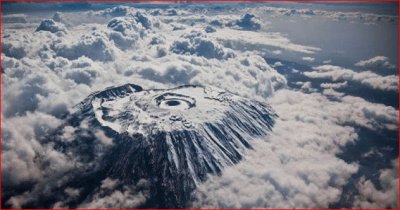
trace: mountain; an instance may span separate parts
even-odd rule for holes
[[[206,180],[208,174],[220,174],[224,168],[238,163],[244,156],[247,150],[252,149],[251,142],[257,138],[267,135],[272,129],[276,115],[268,105],[241,97],[217,88],[190,85],[169,89],[153,89],[145,90],[138,85],[128,84],[122,86],[109,88],[103,91],[93,93],[77,106],[76,112],[67,117],[66,122],[48,141],[54,143],[56,150],[75,158],[77,169],[59,178],[61,183],[50,194],[44,195],[29,205],[34,207],[52,203],[66,194],[65,188],[79,189],[79,195],[73,199],[65,198],[67,206],[74,207],[93,199],[101,193],[106,194],[116,190],[124,190],[128,186],[133,186],[132,192],[146,191],[146,200],[138,207],[188,207],[193,195],[193,191],[198,184]],[[108,192],[103,188],[104,180],[118,180],[119,185]],[[62,136],[67,126],[75,128],[73,139],[66,141]],[[99,131],[105,134],[99,136]]]

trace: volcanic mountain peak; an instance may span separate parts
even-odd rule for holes
[[[153,89],[145,90],[139,86],[130,84],[117,87],[113,87],[92,94],[81,103],[78,111],[72,114],[67,120],[67,125],[77,128],[74,139],[67,142],[56,136],[53,138],[59,150],[81,159],[82,173],[74,172],[76,177],[64,186],[79,185],[87,193],[81,196],[94,196],[98,189],[93,187],[96,183],[100,185],[102,180],[108,178],[115,179],[127,186],[133,185],[143,179],[149,183],[150,197],[144,207],[185,207],[190,200],[193,192],[199,182],[207,180],[207,174],[220,174],[224,168],[237,163],[242,159],[246,151],[251,149],[252,141],[269,133],[274,123],[276,116],[268,105],[238,96],[218,88],[188,85],[170,89]],[[112,139],[112,143],[105,146],[99,145],[96,134],[100,128],[108,138]],[[81,185],[75,180],[87,180],[94,185]]]

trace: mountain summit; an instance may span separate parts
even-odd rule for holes
[[[190,85],[169,89],[153,89],[145,90],[137,85],[127,84],[122,86],[109,88],[103,91],[93,93],[77,106],[77,111],[69,116],[66,123],[51,140],[57,150],[74,158],[77,163],[76,170],[68,173],[60,181],[59,189],[55,190],[51,196],[42,195],[37,204],[33,203],[29,206],[36,206],[45,203],[52,203],[52,198],[61,198],[57,193],[65,194],[67,188],[79,190],[79,194],[72,199],[66,199],[65,206],[78,207],[86,201],[106,196],[117,190],[133,194],[138,193],[146,198],[140,207],[187,207],[193,196],[193,191],[199,183],[205,181],[208,174],[220,174],[225,167],[238,163],[243,157],[246,151],[252,148],[251,144],[256,138],[266,136],[271,130],[276,116],[269,106],[256,101],[247,99],[217,88]],[[74,128],[72,139],[67,141],[64,139],[66,127]],[[114,183],[113,188],[105,188],[106,183]],[[130,205],[121,204],[122,208]]]

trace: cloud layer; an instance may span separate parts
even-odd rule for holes
[[[220,176],[213,176],[199,186],[193,206],[226,207],[327,207],[338,200],[350,177],[358,171],[358,163],[347,163],[337,156],[347,144],[360,141],[357,128],[361,127],[374,132],[398,130],[397,113],[395,108],[371,102],[337,91],[355,81],[370,88],[388,91],[397,91],[398,79],[396,75],[383,76],[371,71],[357,71],[334,65],[322,65],[302,74],[309,78],[319,78],[331,80],[319,85],[324,91],[319,93],[310,81],[299,83],[301,90],[288,89],[287,75],[281,74],[274,68],[285,66],[280,62],[268,63],[265,59],[266,51],[278,56],[288,51],[305,61],[317,63],[314,55],[323,49],[294,43],[286,35],[265,31],[267,24],[256,14],[266,11],[281,15],[319,15],[339,19],[352,19],[361,18],[366,21],[392,21],[393,17],[359,13],[338,13],[316,10],[295,10],[264,7],[240,10],[239,14],[216,14],[204,15],[202,11],[170,8],[144,10],[126,6],[120,6],[102,10],[77,13],[46,13],[38,17],[21,14],[4,16],[2,47],[2,89],[3,93],[2,132],[2,169],[5,203],[11,207],[22,207],[32,205],[39,200],[38,193],[49,193],[61,185],[67,183],[77,169],[84,170],[88,163],[61,150],[46,138],[64,123],[64,116],[76,108],[77,104],[89,94],[107,87],[129,83],[137,83],[146,88],[165,88],[185,84],[199,84],[215,86],[243,96],[272,104],[279,116],[272,136],[257,143],[242,163],[224,170]],[[95,191],[80,202],[76,200],[84,192],[78,187],[69,187],[59,192],[62,196],[49,207],[68,207],[66,203],[77,202],[75,206],[88,208],[109,207],[134,207],[142,205],[148,197],[147,180],[142,180],[128,186],[119,180],[105,177]],[[381,189],[365,177],[357,185],[359,191],[354,206],[394,206],[393,199],[397,192],[394,169],[399,165],[393,165],[393,169],[381,169],[380,174]],[[90,135],[82,131],[89,129],[83,124],[79,127],[66,126],[60,133],[59,141],[73,144],[73,139],[78,135]],[[102,132],[93,131],[92,136],[96,139],[94,151],[101,155],[104,150],[113,146],[113,141]],[[393,67],[386,57],[379,56],[356,63],[359,68]]]
[[[358,72],[338,66],[330,65],[323,65],[312,68],[317,71],[304,72],[304,75],[310,78],[324,78],[329,79],[333,81],[354,81],[375,89],[394,91],[398,91],[398,76],[394,75],[382,76],[377,74],[370,71],[366,71]]]

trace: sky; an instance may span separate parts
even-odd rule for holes
[[[2,190],[3,202],[8,207],[80,207],[135,207],[144,205],[149,197],[149,191],[140,191],[148,180],[141,180],[133,186],[124,186],[120,180],[107,177],[90,196],[83,197],[82,189],[72,186],[59,190],[63,195],[43,204],[39,203],[38,192],[48,195],[59,186],[75,178],[74,172],[83,168],[79,158],[55,148],[48,136],[58,129],[62,141],[69,142],[77,140],[77,128],[65,125],[65,117],[76,111],[76,106],[90,94],[108,87],[132,83],[147,88],[170,88],[187,84],[211,86],[227,90],[242,97],[268,104],[278,116],[270,134],[255,141],[239,163],[226,168],[218,175],[209,175],[206,181],[197,184],[189,207],[289,207],[397,207],[398,186],[398,7],[396,3],[148,3],[15,3],[2,3]],[[112,140],[103,134],[98,134],[100,152],[112,148]]]

